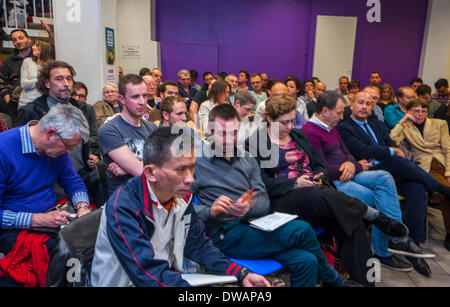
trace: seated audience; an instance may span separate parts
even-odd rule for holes
[[[369,161],[372,165],[370,169],[377,170],[381,169],[391,173],[396,181],[398,190],[405,199],[405,211],[404,220],[410,231],[410,235],[417,244],[425,242],[425,218],[427,202],[426,193],[428,192],[439,191],[445,195],[447,188],[434,179],[426,172],[418,166],[405,158],[404,152],[396,146],[390,137],[385,125],[381,122],[369,116],[372,105],[370,96],[366,93],[360,93],[352,105],[352,114],[350,118],[340,123],[337,128],[345,144],[353,156],[358,160],[364,160]]]
[[[248,82],[250,78],[250,74],[246,71],[245,70],[241,70],[238,75],[238,83],[237,90],[247,90],[251,91],[253,90],[249,87],[248,86]]]
[[[122,106],[122,110],[120,114],[103,125],[99,130],[99,142],[104,161],[108,167],[107,172],[108,183],[107,188],[107,195],[110,196],[122,184],[131,178],[142,175],[143,166],[142,162],[143,156],[144,144],[146,140],[156,127],[154,124],[142,118],[146,111],[147,99],[147,87],[144,80],[136,75],[130,74],[124,76],[119,83],[119,94],[118,99]]]
[[[439,119],[427,118],[428,107],[428,103],[422,99],[415,98],[410,101],[406,107],[406,114],[391,131],[390,136],[397,145],[405,140],[410,145],[413,157],[413,161],[437,180],[443,185],[450,187],[450,150],[450,137],[448,131],[448,126],[446,122]],[[444,245],[450,252],[450,202],[448,198],[441,202],[441,206],[445,228],[447,233]]]
[[[160,108],[160,112],[162,120],[159,126],[166,127],[171,127],[177,123],[181,123],[185,125],[187,121],[187,116],[186,118],[187,111],[185,102],[184,98],[179,97],[175,96],[171,96],[164,99],[161,104]]]
[[[441,104],[446,104],[450,102],[450,94],[448,80],[442,78],[435,82],[434,86],[435,84],[436,91],[432,96],[432,98]]]
[[[240,154],[237,146],[237,132],[239,128],[239,115],[231,105],[223,104],[215,107],[210,113],[210,122],[215,125],[211,131],[214,149],[210,156],[202,155],[197,161],[195,168],[195,178],[192,188],[193,194],[197,196],[199,203],[195,208],[199,216],[206,224],[207,233],[216,247],[229,257],[247,259],[270,258],[278,261],[289,269],[291,278],[291,287],[315,287],[318,280],[322,281],[329,286],[345,286],[349,284],[327,263],[313,229],[308,223],[298,220],[292,221],[271,232],[267,232],[256,229],[248,224],[249,219],[265,216],[269,212],[270,201],[261,177],[258,164],[255,159],[244,154]]]
[[[425,84],[423,84],[416,89],[416,93],[418,97],[423,99],[429,104],[428,117],[433,118],[438,109],[442,106],[441,103],[438,102],[432,98],[431,87]]]
[[[249,92],[255,97],[257,103],[256,104],[254,112],[255,110],[256,112],[256,107],[262,102],[267,100],[267,93],[263,91],[262,86],[262,79],[260,75],[258,74],[253,74],[250,78],[251,88],[252,86],[253,91]]]
[[[88,89],[86,85],[82,82],[74,82],[73,87],[72,98],[81,102],[87,103]]]
[[[349,104],[353,101],[356,94],[360,92],[360,82],[355,80],[354,80],[350,82],[348,86],[348,91],[349,91],[348,95],[344,96],[348,102]]]
[[[411,79],[410,83],[410,87],[416,92],[417,92],[417,90],[422,84],[423,86],[423,80],[421,78],[417,77],[416,77],[412,79]]]
[[[190,71],[191,84],[190,82],[191,87],[199,91],[201,90],[201,86],[197,83],[198,76],[198,72],[195,70],[190,70],[189,73]]]
[[[103,88],[103,100],[96,102],[93,106],[96,114],[97,124],[99,128],[105,123],[106,119],[111,117],[121,112],[120,104],[117,98],[118,96],[118,91],[117,86],[113,83],[107,83]]]
[[[191,102],[194,98],[198,92],[197,90],[191,87],[190,82],[190,74],[188,70],[182,70],[178,72],[178,76],[179,96],[185,98],[186,98],[187,109],[188,108],[189,109]]]
[[[89,138],[89,126],[82,112],[73,106],[60,104],[50,109],[40,121],[31,121],[26,125],[0,134],[0,252],[6,255],[13,250],[15,242],[22,233],[35,228],[44,227],[56,229],[68,223],[70,215],[67,211],[49,210],[56,205],[56,197],[53,185],[57,181],[71,199],[78,218],[90,212],[88,195],[84,183],[74,170],[68,154],[82,142],[87,142]],[[56,244],[56,238],[47,236],[41,241],[46,244],[49,255]],[[48,265],[48,257],[43,254],[39,256],[41,265]],[[40,250],[38,245],[34,245],[35,251]],[[33,274],[37,272],[22,272]]]
[[[139,76],[142,77],[147,76],[151,76],[151,70],[147,67],[143,67],[145,68],[141,68],[139,72]]]
[[[243,286],[270,286],[269,282],[262,276],[250,273],[244,268],[232,262],[217,249],[206,235],[204,225],[198,218],[192,202],[193,196],[189,191],[193,182],[194,168],[196,161],[193,150],[194,141],[185,142],[173,152],[172,145],[175,140],[184,136],[182,133],[174,134],[170,128],[158,128],[147,140],[143,148],[144,154],[143,174],[129,181],[110,198],[102,213],[91,274],[92,286],[126,287],[131,285],[139,287],[186,287],[191,285],[181,276],[186,258],[204,266],[211,274],[235,276]]]
[[[341,76],[338,81],[339,87],[335,89],[335,92],[340,94],[345,97],[345,96],[349,94],[348,85],[349,85],[349,81],[348,77],[344,76]]]
[[[314,92],[314,96],[313,100],[309,103],[307,103],[307,108],[308,116],[311,118],[314,114],[316,111],[317,103],[317,99],[320,95],[321,94],[327,90],[326,86],[323,82],[319,82],[315,85]]]
[[[36,86],[38,74],[41,67],[45,65],[50,61],[55,59],[54,48],[49,42],[37,39],[32,48],[32,57],[26,58],[24,59],[21,67],[20,78],[20,85],[22,89],[21,95],[20,95],[18,107],[19,109],[42,95],[38,90]]]
[[[384,111],[384,121],[389,130],[393,129],[398,122],[404,117],[406,112],[407,112],[406,107],[411,100],[417,96],[413,89],[409,87],[400,87],[397,91],[396,95],[398,104],[386,107]]]
[[[333,92],[326,92],[318,97],[317,112],[312,118],[302,129],[305,133],[309,141],[322,159],[326,163],[330,178],[338,190],[350,196],[361,200],[367,205],[380,211],[395,220],[402,222],[402,216],[395,182],[390,173],[384,170],[369,170],[373,164],[364,159],[357,161],[348,150],[337,131],[336,126],[342,118],[345,104],[342,96]],[[401,271],[408,271],[412,269],[411,265],[392,253],[388,249],[391,239],[374,227],[372,231],[372,249],[376,258],[387,267]],[[404,239],[392,239],[401,254],[406,252],[410,255],[422,257],[423,253],[412,243],[410,238]],[[411,258],[412,262],[419,262],[418,266],[427,277],[432,272],[423,260]],[[370,97],[368,93],[363,92],[366,96]],[[371,103],[370,99],[366,100]]]
[[[448,104],[444,104],[437,109],[434,115],[434,118],[439,119],[441,119],[447,121],[447,125],[449,126],[449,134],[450,132],[450,103],[446,103]]]
[[[379,101],[378,105],[382,110],[384,115],[384,111],[387,106],[394,105],[396,104],[394,93],[393,89],[391,85],[387,83],[384,83],[381,88],[381,98]]]
[[[286,78],[285,83],[288,88],[288,95],[290,96],[296,101],[297,105],[297,110],[303,117],[308,122],[309,118],[309,117],[306,104],[304,100],[302,99],[301,98],[303,94],[302,90],[303,88],[302,81],[295,77],[288,77],[290,78]]]
[[[144,115],[144,119],[153,122],[157,121],[161,121],[160,113],[157,109],[157,105],[161,102],[161,98],[157,97],[157,85],[155,81],[152,76],[145,76],[143,77],[145,84],[146,82],[147,90],[147,98],[146,111]]]
[[[191,102],[189,109],[189,111],[193,117],[198,114],[198,110],[200,105],[205,101],[208,100],[208,96],[207,92],[208,92],[212,84],[211,84],[213,80],[217,80],[211,72],[205,72],[203,75],[204,84],[201,88],[197,93]]]
[[[163,75],[161,69],[159,68],[153,68],[151,71],[151,75],[156,83],[157,87],[160,87],[162,83],[162,79]]]
[[[208,94],[208,100],[202,103],[199,109],[198,115],[202,128],[205,134],[208,130],[209,117],[209,113],[215,106],[220,104],[227,103],[227,99],[230,93],[231,89],[230,85],[226,81],[218,81],[214,82]]]
[[[370,85],[379,84],[381,83],[381,74],[378,72],[372,72],[370,75],[369,79],[369,83]]]
[[[238,80],[236,76],[232,74],[229,74],[225,79],[225,81],[229,83],[231,87],[231,89],[230,94],[228,99],[231,105],[234,105],[237,92],[239,91],[237,89],[238,83],[237,79]]]
[[[255,155],[260,164],[262,177],[271,201],[271,210],[298,215],[299,218],[308,222],[320,225],[340,242],[339,256],[343,261],[347,271],[352,279],[364,285],[372,285],[366,280],[367,269],[367,260],[372,257],[366,233],[364,221],[368,221],[388,235],[395,237],[405,237],[408,231],[405,225],[388,217],[374,208],[369,207],[359,200],[348,196],[336,190],[329,178],[329,172],[326,165],[308,141],[304,132],[293,128],[296,115],[296,102],[286,95],[273,96],[267,101],[266,112],[267,127],[263,126],[246,142],[247,149],[251,155]]]

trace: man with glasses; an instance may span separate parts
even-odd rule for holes
[[[407,108],[406,108],[408,104],[412,99],[418,97],[414,91],[411,87],[400,87],[396,93],[398,104],[389,106],[385,108],[384,115],[384,121],[387,126],[390,130],[394,128],[400,120],[404,117],[407,112]]]
[[[79,101],[86,103],[87,102],[88,90],[86,85],[82,82],[74,82],[73,89],[72,98]]]
[[[55,205],[57,200],[53,186],[56,180],[71,199],[78,218],[90,213],[88,193],[85,186],[79,175],[75,172],[68,154],[82,142],[87,142],[89,138],[89,128],[88,123],[82,112],[69,104],[59,104],[50,109],[48,113],[39,121],[31,121],[27,125],[4,132],[0,136],[0,252],[4,254],[11,252],[18,237],[23,230],[28,230],[39,227],[57,228],[67,224],[70,216],[69,212],[54,210],[50,211]],[[45,243],[50,254],[56,243],[56,238],[50,238]]]
[[[254,111],[256,111],[257,106],[262,102],[267,100],[268,96],[267,95],[263,90],[262,85],[262,77],[258,74],[253,74],[250,78],[251,86],[253,90],[251,93],[254,97],[256,99],[256,103]]]

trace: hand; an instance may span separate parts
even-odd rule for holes
[[[128,175],[127,171],[126,173],[122,168],[120,168],[118,164],[114,162],[111,162],[108,167],[108,171],[110,171],[116,176],[121,176]]]
[[[340,173],[341,171],[341,177],[338,179],[342,182],[346,182],[352,179],[354,176],[356,168],[354,164],[352,162],[348,161],[347,161],[343,163],[339,169]]]
[[[240,217],[242,217],[246,215],[253,207],[256,201],[257,195],[257,193],[253,192],[250,195],[249,192],[247,192],[239,198],[237,202],[233,202],[229,208],[229,212],[235,216]]]
[[[55,228],[68,224],[69,220],[67,219],[69,218],[71,214],[69,212],[63,211],[54,210],[47,213],[37,213],[32,215],[31,226],[32,227],[46,227]]]
[[[315,98],[314,91],[308,91],[307,93],[307,97],[311,100]]]
[[[401,149],[393,147],[391,148],[393,149],[396,156],[399,156],[405,158],[405,154],[404,153]]]
[[[90,213],[92,211],[89,209],[84,207],[79,209],[77,208],[77,218],[79,218]],[[86,203],[80,203],[76,205],[78,206],[76,207],[80,206],[81,205],[90,205]]]
[[[319,173],[313,176],[313,182],[317,185],[321,185],[323,184],[322,177],[324,177],[324,173],[322,172]],[[317,181],[315,180],[320,179]]]
[[[271,287],[271,285],[267,280],[266,278],[260,275],[252,273],[248,273],[244,279],[242,281],[242,286],[245,287]]]
[[[7,104],[9,104],[10,100],[10,95],[6,95],[2,98],[4,98],[4,102]]]
[[[96,156],[92,154],[90,154],[87,163],[89,167],[89,168],[93,169],[98,162],[99,162],[99,158]]]
[[[42,26],[48,34],[51,40],[54,41],[54,34],[53,32],[46,22],[45,22],[41,17],[40,22]]]
[[[406,113],[404,117],[399,121],[399,124],[403,124],[407,122],[408,121],[414,122],[414,118],[413,114],[410,113]]]
[[[216,200],[211,208],[211,216],[214,217],[218,216],[221,213],[230,214],[229,209],[233,202],[229,197],[223,195],[216,199]]]
[[[364,159],[357,162],[362,166],[362,167],[364,171],[366,171],[370,169],[371,166],[372,168],[373,164],[373,163],[368,162],[368,161]]]
[[[300,188],[308,187],[312,187],[318,185],[318,183],[311,181],[309,175],[301,175],[297,180],[297,186]]]

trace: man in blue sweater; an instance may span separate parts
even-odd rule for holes
[[[71,198],[78,218],[90,212],[87,191],[83,182],[74,170],[69,156],[70,152],[84,140],[86,142],[89,137],[89,130],[87,121],[81,111],[70,105],[59,105],[52,108],[39,122],[33,121],[24,126],[7,131],[0,135],[0,252],[6,254],[11,251],[17,238],[21,231],[38,227],[44,227],[57,228],[68,223],[69,213],[57,210],[49,211],[56,204],[56,196],[52,186],[57,180],[60,185]],[[49,250],[54,246],[56,239],[47,241],[47,246]]]

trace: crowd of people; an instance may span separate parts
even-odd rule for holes
[[[291,287],[314,287],[318,284],[330,287],[376,286],[368,277],[368,260],[374,258],[390,269],[405,272],[414,270],[429,278],[433,274],[426,260],[437,256],[424,249],[427,207],[431,199],[439,202],[447,235],[443,244],[450,252],[450,95],[448,81],[440,78],[434,85],[436,93],[418,77],[395,92],[390,84],[381,82],[381,73],[371,73],[366,87],[361,88],[361,82],[344,76],[337,80],[338,88],[330,89],[316,77],[303,81],[292,75],[283,80],[271,79],[267,73],[249,74],[245,69],[236,74],[204,72],[199,86],[197,70],[179,70],[178,80],[164,80],[161,68],[143,68],[138,73],[120,74],[118,83],[103,84],[103,100],[89,104],[88,87],[76,78],[76,70],[68,63],[54,60],[53,45],[43,41],[32,42],[25,30],[19,29],[10,34],[17,52],[0,67],[0,251],[5,256],[0,262],[11,261],[24,246],[33,246],[30,258],[45,259],[39,268],[23,265],[20,270],[32,270],[32,274],[17,274],[17,267],[0,265],[0,285],[45,285],[45,273],[60,238],[46,233],[101,210],[100,222],[92,235],[97,237],[87,284],[94,286],[190,286],[182,276],[190,262],[198,270],[220,275],[234,276],[244,286],[271,286],[266,279],[229,259],[274,259],[289,270]],[[314,227],[320,225],[336,242],[337,254],[344,264],[346,277],[327,261]],[[292,214],[298,217],[269,233],[251,226],[249,222],[274,212]],[[57,209],[59,200],[69,200],[73,214]]]

